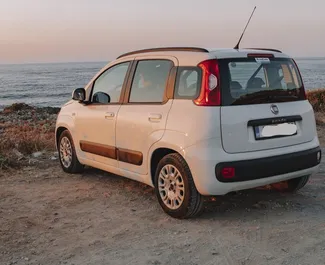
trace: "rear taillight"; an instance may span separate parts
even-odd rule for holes
[[[201,90],[199,95],[197,99],[193,100],[195,104],[201,106],[220,106],[221,101],[220,88],[220,76],[218,63],[216,59],[211,59],[213,60],[207,60],[202,62],[198,65],[202,70],[202,81]]]

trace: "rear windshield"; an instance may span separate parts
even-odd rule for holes
[[[219,64],[221,77],[221,82],[222,106],[250,104],[257,104],[304,100],[305,98],[301,78],[295,64],[292,59],[282,58],[239,58],[237,59],[227,59],[219,60]]]

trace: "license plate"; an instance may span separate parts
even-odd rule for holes
[[[258,140],[262,139],[280,137],[291,136],[297,134],[297,127],[295,122],[291,122],[289,123],[284,123],[271,125],[267,125],[257,126],[253,129],[255,129],[255,138]]]

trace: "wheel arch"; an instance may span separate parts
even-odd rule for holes
[[[157,167],[160,160],[165,156],[172,153],[176,153],[180,154],[175,150],[173,149],[160,147],[155,150],[154,151],[151,156],[150,163],[150,175],[153,186],[155,185],[155,183],[154,179]]]
[[[74,121],[70,116],[66,115],[60,115],[58,118],[56,125],[55,136],[55,144],[57,148],[58,144],[58,143],[60,135],[61,135],[64,130],[68,130],[74,139],[73,135],[74,129]]]
[[[176,153],[180,154],[185,160],[185,155],[183,147],[181,143],[184,143],[184,134],[178,132],[172,131],[166,131],[164,134],[163,138],[152,146],[151,147],[149,151],[148,171],[151,184],[154,186],[154,178],[157,167],[160,160],[165,156],[172,153]]]
[[[58,147],[58,143],[60,136],[63,132],[64,131],[69,129],[65,128],[67,127],[61,126],[57,128],[55,135],[55,139],[56,147]]]

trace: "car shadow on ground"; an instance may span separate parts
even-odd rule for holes
[[[197,219],[223,218],[237,218],[240,216],[255,213],[273,215],[278,216],[287,213],[300,212],[307,208],[312,209],[318,208],[325,209],[325,202],[324,181],[321,175],[316,175],[302,190],[295,193],[287,193],[265,188],[261,188],[246,190],[235,192],[222,196],[215,196],[205,197],[204,212]],[[128,200],[140,200],[144,199],[147,201],[157,202],[156,196],[153,188],[138,182],[119,176],[115,175],[93,168],[87,168],[81,177],[92,180],[96,179],[106,184],[110,187],[114,189]]]
[[[215,213],[221,213],[227,216],[227,213],[235,213],[240,214],[244,213],[253,212],[257,210],[260,211],[276,212],[286,210],[300,210],[303,200],[305,200],[304,196],[300,194],[296,194],[282,193],[278,191],[272,190],[268,190],[250,189],[228,194],[223,196],[218,196],[207,198],[207,201],[205,203],[205,211],[204,218],[212,217]],[[302,202],[296,202],[300,200]]]

